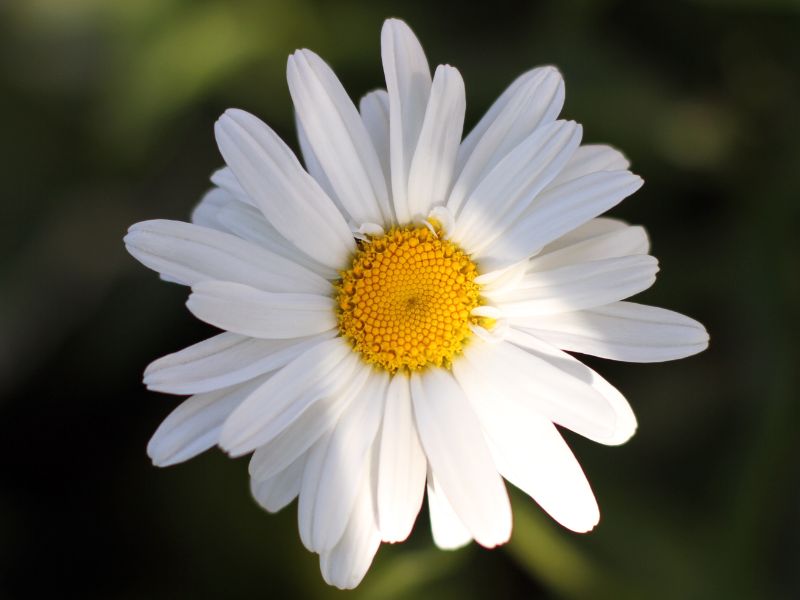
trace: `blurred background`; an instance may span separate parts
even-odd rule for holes
[[[164,283],[125,253],[121,239],[128,225],[148,218],[186,219],[221,160],[214,144],[212,122],[231,105],[255,112],[296,148],[285,70],[286,56],[297,47],[310,47],[332,64],[354,99],[382,84],[378,31],[385,16],[401,16],[416,30],[432,64],[447,62],[460,68],[467,84],[468,129],[513,78],[536,64],[557,64],[567,80],[565,116],[584,123],[586,142],[607,142],[624,150],[647,185],[611,214],[647,226],[662,268],[658,283],[638,300],[685,312],[706,324],[713,337],[709,351],[686,360],[651,366],[588,361],[626,394],[639,417],[639,433],[622,448],[606,448],[566,433],[596,491],[604,517],[591,535],[571,534],[546,517],[533,501],[515,494],[512,543],[492,552],[473,546],[451,553],[434,549],[424,512],[408,544],[382,547],[370,573],[350,598],[800,598],[800,505],[798,363],[800,172],[800,4],[795,0],[560,1],[480,3],[471,9],[466,2],[127,0],[2,0],[0,4],[0,176],[0,598],[345,598],[322,582],[316,557],[303,549],[297,533],[294,504],[276,516],[261,511],[249,496],[245,460],[231,461],[215,450],[165,471],[151,466],[144,450],[150,435],[179,399],[147,392],[139,380],[148,362],[211,334],[185,310],[186,289]]]

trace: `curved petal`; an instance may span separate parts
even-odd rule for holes
[[[558,173],[578,146],[582,133],[580,125],[570,121],[557,121],[539,128],[511,151],[470,191],[456,220],[456,228],[460,244],[480,258],[482,249],[491,244],[493,240],[504,237],[504,233],[526,210],[533,203],[537,196]]]
[[[550,250],[546,248],[529,262],[528,272],[541,272],[577,264],[586,264],[590,262],[636,255],[646,255],[649,248],[649,239],[645,230],[639,226],[628,226],[610,232],[587,238],[556,250]]]
[[[427,464],[415,427],[408,377],[398,373],[392,379],[388,387],[382,428],[380,433],[377,475],[377,494],[376,501],[379,526],[383,541],[394,543],[405,540],[410,533],[420,509],[424,495]]]
[[[314,345],[335,335],[335,330],[308,337],[284,340],[256,339],[232,333],[225,332],[154,361],[145,369],[144,382],[148,389],[173,394],[193,394],[206,392],[237,384],[280,368]]]
[[[298,292],[324,294],[330,292],[330,284],[317,274],[292,261],[230,234],[185,222],[165,220],[153,220],[137,223],[130,227],[124,239],[128,251],[143,264],[190,286],[203,281],[216,280],[236,282],[271,292]]]
[[[368,468],[357,487],[355,502],[342,536],[336,546],[320,554],[320,568],[324,579],[329,585],[333,585],[341,589],[353,589],[360,583],[370,566],[380,544],[380,536],[373,508],[372,488]]]
[[[590,174],[543,191],[532,206],[507,230],[476,256],[485,271],[489,271],[511,265],[532,255],[544,246],[606,211],[637,190],[643,183],[641,178],[627,171],[603,172]]]
[[[551,185],[555,186],[597,171],[612,171],[627,170],[630,164],[623,154],[617,150],[607,145],[582,145],[575,152],[565,167]]]
[[[634,255],[599,260],[559,267],[552,270],[529,272],[512,288],[500,291],[484,290],[484,294],[506,317],[511,318],[567,312],[600,306],[623,299],[649,288],[654,282],[658,267],[657,259],[648,255]]]
[[[511,510],[504,484],[495,467],[485,443],[480,424],[463,391],[450,374],[442,369],[430,369],[423,374],[413,373],[411,377],[411,393],[419,437],[432,471],[455,512],[477,542],[486,547],[492,547],[507,542],[511,532]]]
[[[352,511],[356,498],[360,476],[370,461],[370,451],[383,415],[388,374],[380,371],[369,371],[370,375],[367,382],[341,417],[331,435],[315,487],[309,534],[307,538],[308,546],[312,551],[324,552],[333,548],[343,536],[348,516]]]
[[[599,509],[589,484],[579,464],[553,424],[531,409],[530,405],[517,403],[480,379],[462,363],[455,363],[453,367],[455,377],[464,390],[478,414],[496,465],[502,476],[533,498],[557,521],[573,531],[584,532],[591,530],[599,521]]]
[[[389,98],[387,90],[375,90],[362,97],[359,104],[361,117],[372,141],[380,162],[387,185],[387,190],[391,190],[390,163],[389,120]]]
[[[190,459],[218,443],[220,432],[224,422],[236,407],[240,405],[251,392],[266,381],[267,377],[262,376],[245,383],[207,393],[200,394],[190,397],[173,410],[157,429],[147,446],[147,452],[156,466],[167,466],[179,463]]]
[[[703,325],[695,320],[676,312],[661,308],[628,302],[617,302],[585,310],[541,317],[527,317],[512,320],[512,325],[523,327],[532,334],[559,348],[566,350],[629,362],[659,362],[683,358],[700,352],[708,347],[709,337]]]
[[[436,69],[423,123],[410,167],[408,185],[408,207],[412,217],[417,216],[427,217],[433,206],[443,204],[452,182],[452,176],[457,152],[462,133],[466,105],[464,83],[460,73],[451,66],[443,65]]]
[[[447,203],[449,209],[457,215],[467,196],[487,174],[515,147],[539,127],[554,121],[564,104],[564,84],[560,73],[553,67],[542,67],[530,71],[520,76],[504,91],[462,143],[459,149],[456,170],[457,177]]]
[[[392,214],[389,203],[385,180],[377,154],[361,117],[336,76],[327,64],[310,50],[299,50],[289,57],[287,68],[287,78],[291,95],[299,118],[312,149],[339,201],[355,223],[373,222],[379,223],[391,220]]]
[[[324,191],[331,199],[342,214],[347,216],[347,212],[339,200],[322,166],[317,158],[312,146],[305,131],[302,123],[296,110],[295,111],[295,121],[298,137],[298,141],[306,170],[319,184]]]
[[[304,453],[297,458],[286,468],[269,479],[261,480],[250,479],[251,493],[260,506],[269,512],[274,513],[279,511],[286,506],[298,496],[302,479],[306,458]]]
[[[523,349],[527,352],[549,363],[569,375],[588,384],[594,391],[601,395],[610,406],[616,417],[614,432],[601,441],[606,445],[619,445],[629,440],[638,428],[636,418],[630,405],[623,395],[607,381],[597,373],[574,357],[562,351],[542,340],[525,332],[510,327],[506,334],[508,341]]]
[[[381,34],[382,59],[390,105],[390,144],[392,195],[396,216],[399,223],[409,223],[412,216],[409,208],[407,191],[409,171],[423,123],[432,83],[429,66],[423,50],[415,35],[405,23],[397,19],[388,19],[384,24]]]
[[[461,521],[437,483],[433,473],[428,473],[427,496],[432,535],[434,542],[441,550],[453,550],[464,546],[474,539],[470,533]]]
[[[322,333],[337,327],[333,298],[314,294],[274,293],[266,292],[242,284],[220,281],[203,281],[193,286],[193,290],[187,302],[187,307],[198,318],[216,327],[251,337],[287,339]]]
[[[271,478],[288,466],[291,462],[304,453],[321,437],[335,428],[341,416],[348,408],[356,396],[361,393],[370,373],[370,369],[356,367],[345,385],[336,393],[318,399],[307,407],[291,424],[256,449],[249,464],[249,473],[253,479],[261,480]]]
[[[503,394],[512,402],[592,440],[605,443],[614,438],[617,430],[617,412],[608,399],[591,385],[592,381],[579,378],[557,366],[550,361],[535,355],[505,341],[490,344],[478,338],[466,348],[462,357],[477,376],[494,388],[498,394]]]
[[[220,151],[243,188],[259,208],[270,223],[288,240],[302,251],[324,265],[336,269],[346,264],[354,246],[354,241],[344,218],[318,184],[302,167],[288,146],[263,122],[244,111],[230,109],[216,122],[215,131]]]
[[[316,345],[295,359],[271,377],[266,383],[251,394],[226,421],[220,436],[220,446],[232,456],[241,456],[267,443],[286,429],[310,406],[319,399],[333,396],[346,386],[359,361],[347,345],[339,337]]]

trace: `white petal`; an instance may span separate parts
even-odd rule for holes
[[[653,284],[658,268],[657,259],[648,255],[633,255],[569,265],[546,271],[529,272],[520,280],[515,288],[497,292],[484,289],[484,294],[508,318],[561,313],[599,306],[620,300],[647,289]]]
[[[230,414],[255,388],[264,383],[266,377],[260,377],[251,381],[231,387],[190,397],[177,407],[160,425],[148,443],[147,452],[156,466],[168,466],[188,460],[218,443],[219,435],[223,424]]]
[[[301,353],[320,342],[333,336],[337,333],[333,330],[319,335],[285,340],[255,339],[228,332],[223,333],[158,359],[150,364],[145,371],[144,382],[150,390],[176,394],[192,394],[206,392],[240,383],[282,367]]]
[[[329,585],[333,585],[341,589],[353,589],[360,583],[370,566],[380,544],[380,538],[374,513],[370,478],[367,471],[362,477],[357,490],[356,499],[346,527],[340,540],[334,548],[321,554],[320,559],[320,568],[324,579]]]
[[[582,131],[580,126],[570,121],[557,121],[539,128],[511,151],[470,191],[456,220],[459,242],[479,258],[483,249],[498,237],[504,237],[504,233],[531,205],[539,193],[561,170],[580,142]]]
[[[564,85],[560,73],[553,67],[544,67],[532,70],[520,76],[501,95],[462,143],[458,153],[456,172],[458,177],[448,200],[448,208],[457,215],[465,198],[494,166],[538,127],[554,120],[562,108],[564,100]]]
[[[240,205],[244,206],[225,190],[218,188],[213,188],[205,193],[194,209],[191,216],[191,222],[199,226],[215,229],[227,232],[227,229],[219,222],[218,217],[219,212],[224,208],[230,205]]]
[[[212,182],[221,189],[225,191],[233,197],[237,201],[248,206],[257,207],[257,205],[244,189],[231,168],[227,167],[223,167],[214,172],[210,178]]]
[[[399,223],[408,223],[413,215],[409,210],[407,191],[409,171],[422,126],[431,89],[431,79],[430,70],[422,47],[410,28],[402,20],[388,19],[384,24],[381,34],[382,59],[390,103],[390,133],[392,193],[396,217]]]
[[[455,512],[477,542],[486,547],[492,547],[507,542],[511,531],[511,516],[509,500],[503,483],[494,465],[483,437],[480,424],[463,391],[450,374],[442,369],[431,369],[422,374],[414,373],[411,377],[411,392],[419,437],[432,470]]]
[[[316,488],[310,535],[308,540],[310,550],[322,552],[332,549],[342,536],[349,515],[353,508],[358,489],[359,477],[370,460],[369,452],[381,422],[388,382],[388,373],[379,371],[370,371],[370,378],[339,420],[331,436]]]
[[[263,291],[241,284],[222,281],[203,281],[193,286],[193,291],[187,302],[187,307],[198,318],[216,327],[251,337],[264,338],[293,338],[322,333],[337,326],[333,298],[314,294],[272,293]]]
[[[389,205],[386,183],[377,154],[361,117],[339,81],[328,65],[310,50],[299,50],[289,57],[287,68],[287,79],[294,104],[315,156],[322,167],[338,199],[354,222],[384,222],[390,220],[392,215]]]
[[[630,226],[627,222],[618,219],[607,217],[596,217],[559,237],[542,248],[541,254],[549,253],[586,240],[595,237],[620,230]]]
[[[387,189],[391,188],[390,170],[389,127],[389,96],[385,90],[376,90],[363,96],[359,105],[361,117],[372,141],[380,162],[387,185]]]
[[[342,414],[361,391],[370,373],[370,369],[356,367],[353,374],[337,393],[320,398],[307,407],[293,422],[277,435],[256,449],[249,464],[249,473],[253,479],[262,480],[272,477],[288,466],[291,462],[304,453],[324,434],[333,430]]]
[[[295,110],[295,121],[300,149],[307,172],[318,182],[320,186],[336,205],[343,215],[347,215],[346,211],[340,202],[322,166],[316,156],[297,112]]]
[[[584,145],[577,149],[564,169],[553,182],[554,186],[597,171],[610,171],[627,170],[630,165],[628,160],[617,150],[607,145]]]
[[[335,395],[346,385],[359,360],[346,343],[338,337],[321,343],[307,351],[276,373],[261,387],[253,392],[230,417],[226,422],[220,437],[220,446],[233,456],[245,454],[268,442],[287,428],[312,404],[319,399]]]
[[[393,376],[388,388],[382,429],[380,435],[377,492],[377,509],[382,541],[395,543],[405,540],[410,533],[422,503],[425,487],[427,464],[417,433],[412,408],[408,377],[402,374]]]
[[[626,171],[594,173],[548,189],[541,193],[529,210],[509,229],[495,239],[491,245],[484,249],[478,257],[484,270],[489,271],[515,263],[530,256],[544,246],[606,211],[642,186],[642,179]]]
[[[472,536],[456,514],[443,492],[438,487],[432,474],[428,474],[427,495],[432,534],[434,542],[442,550],[453,550],[464,546],[472,540]]]
[[[290,242],[320,263],[335,269],[347,264],[354,242],[346,221],[314,179],[302,167],[288,146],[263,122],[244,111],[230,109],[216,122],[215,131],[221,153],[246,192],[254,201],[270,223]]]
[[[458,71],[450,66],[443,65],[436,69],[424,120],[409,171],[408,192],[408,207],[412,216],[420,215],[427,216],[433,206],[443,204],[450,187],[457,152],[462,133],[466,103],[463,79]]]
[[[587,382],[577,378],[544,359],[506,342],[491,344],[476,338],[464,351],[463,358],[481,379],[514,402],[554,422],[590,439],[604,443],[613,438],[617,427],[617,413],[607,399]]]
[[[708,346],[709,336],[702,324],[681,314],[665,309],[628,302],[618,302],[586,310],[542,317],[527,317],[513,322],[553,345],[566,350],[629,362],[659,362],[683,358],[700,352]]]
[[[220,208],[216,215],[216,220],[222,229],[236,236],[254,243],[277,255],[285,258],[329,280],[338,278],[338,271],[323,265],[300,250],[285,238],[265,219],[260,211],[253,207],[238,202],[234,202]]]
[[[646,255],[649,248],[649,240],[646,232],[641,226],[630,226],[594,236],[556,250],[545,249],[530,261],[528,269],[530,272],[551,270],[565,266],[575,264],[634,255]]]
[[[146,266],[190,285],[203,281],[218,280],[237,282],[272,292],[285,292],[289,291],[322,294],[330,292],[330,284],[320,276],[294,262],[235,236],[217,230],[179,221],[154,220],[137,223],[130,227],[124,239],[128,251]]]
[[[525,332],[510,328],[506,334],[508,341],[524,349],[530,354],[542,359],[566,373],[587,384],[607,401],[616,416],[616,422],[614,430],[609,436],[600,441],[607,445],[619,445],[629,440],[636,431],[637,423],[634,413],[627,401],[621,393],[596,372],[582,363],[577,359],[542,340]]]
[[[530,405],[517,403],[480,379],[461,360],[453,364],[454,375],[474,406],[488,439],[492,455],[500,473],[510,482],[534,498],[554,519],[573,531],[584,532],[593,528],[599,520],[599,510],[592,491],[580,466],[554,425],[531,409]]]
[[[251,492],[255,500],[266,510],[272,513],[278,512],[296,498],[299,493],[306,459],[304,453],[281,472],[268,479],[259,481],[254,479],[250,480]]]

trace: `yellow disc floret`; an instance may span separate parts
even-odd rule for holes
[[[469,324],[484,324],[485,319],[471,316],[471,311],[481,303],[478,284],[474,281],[477,273],[475,264],[456,244],[441,238],[441,229],[434,230],[424,227],[394,228],[384,235],[360,242],[350,269],[341,273],[342,279],[337,283],[338,319],[340,331],[367,362],[394,373],[400,369],[419,370],[428,366],[449,367],[454,357],[462,351],[465,342],[471,334]]]

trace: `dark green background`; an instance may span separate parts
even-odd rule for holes
[[[625,446],[610,449],[567,435],[594,486],[604,517],[591,535],[572,535],[545,517],[532,500],[514,496],[515,533],[509,546],[492,552],[473,546],[450,554],[433,549],[424,514],[408,544],[383,547],[363,584],[350,598],[791,598],[800,596],[797,367],[800,192],[800,2],[773,0],[646,2],[488,2],[471,8],[464,2],[293,2],[154,0],[8,0],[0,3],[0,451],[0,598],[345,598],[322,582],[315,557],[300,546],[293,505],[275,517],[262,512],[248,496],[245,460],[231,461],[214,450],[184,465],[159,471],[145,457],[146,440],[177,399],[146,392],[139,380],[147,362],[210,334],[183,308],[187,290],[161,282],[124,252],[121,239],[128,224],[151,217],[185,218],[209,184],[207,177],[221,163],[212,134],[213,120],[230,105],[253,111],[296,146],[284,73],[286,55],[305,45],[329,60],[354,98],[382,84],[378,33],[384,16],[403,16],[417,32],[432,64],[447,62],[460,68],[467,85],[469,128],[513,77],[534,65],[557,64],[567,80],[565,116],[584,123],[586,142],[607,142],[624,150],[647,185],[612,213],[647,227],[662,268],[658,283],[640,300],[685,312],[708,325],[711,349],[691,359],[654,366],[588,361],[627,394],[641,422],[637,435]]]

